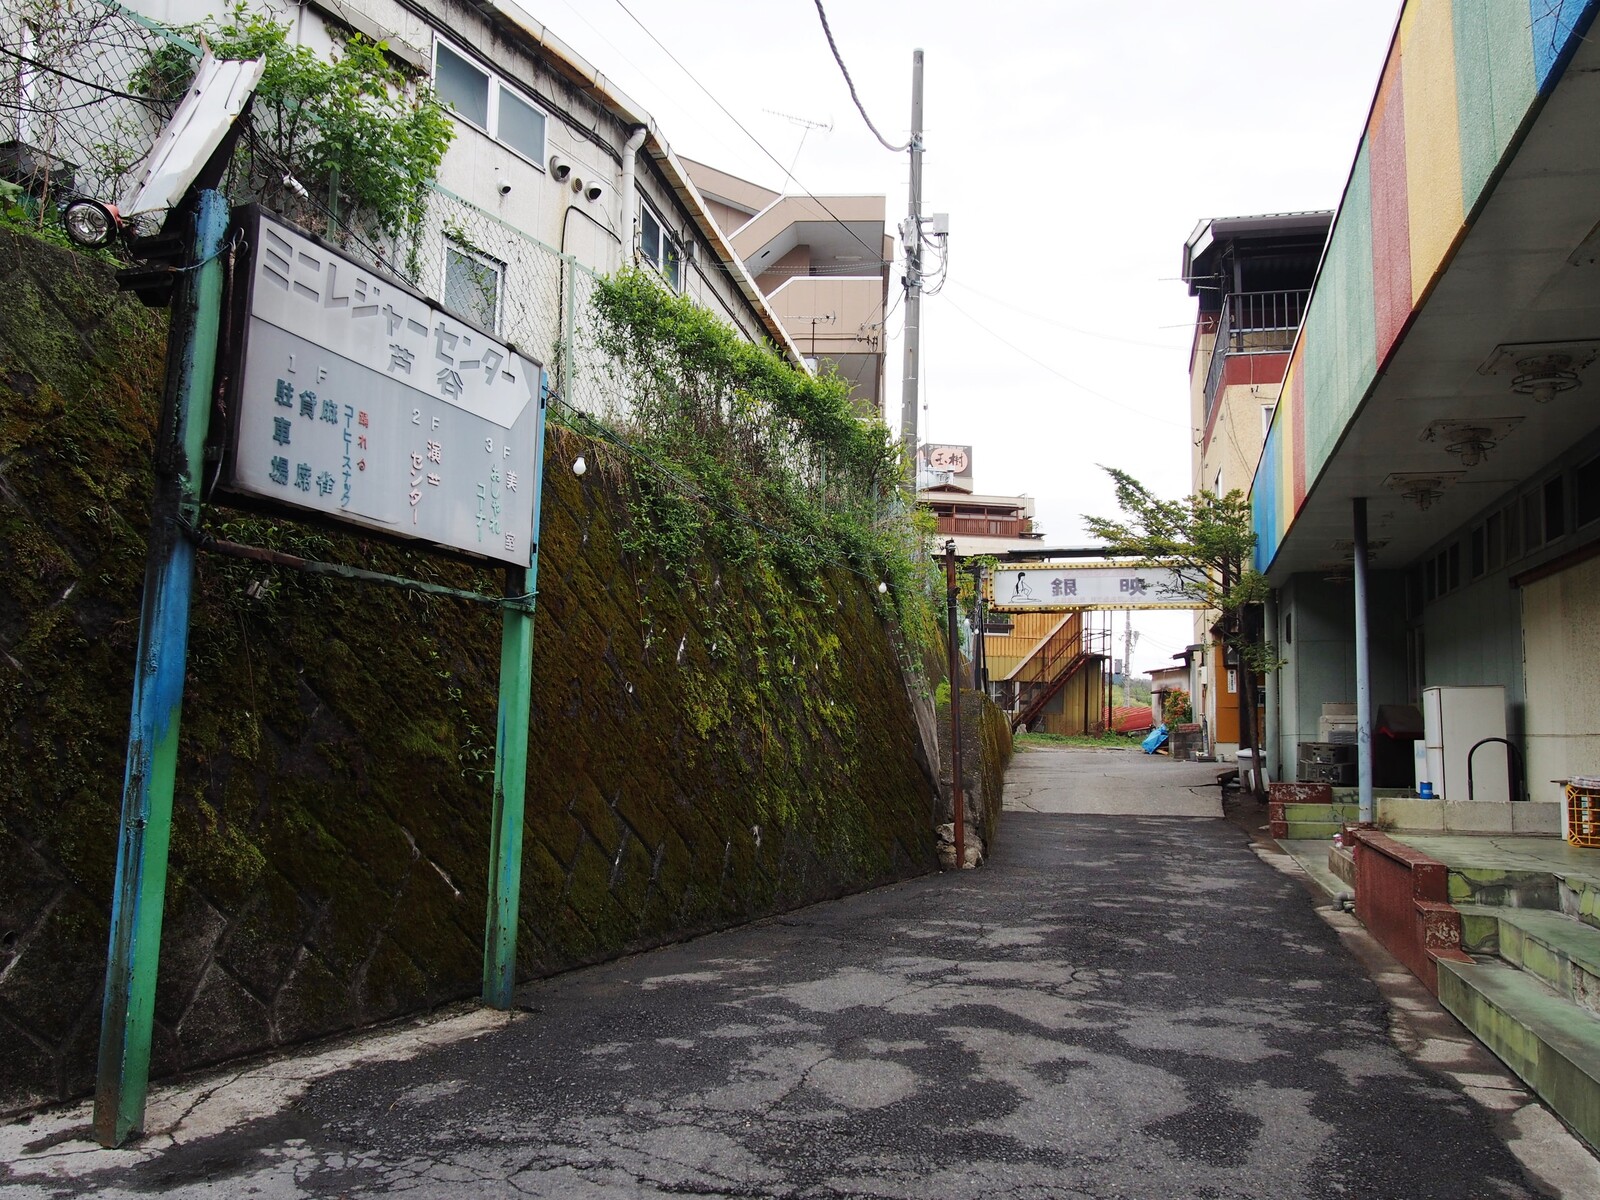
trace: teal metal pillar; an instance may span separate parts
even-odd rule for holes
[[[1358,735],[1357,748],[1359,819],[1364,825],[1374,821],[1374,802],[1369,614],[1369,554],[1367,501],[1364,496],[1353,499],[1354,611],[1355,674]]]
[[[488,898],[482,996],[485,1004],[503,1011],[511,1008],[516,979],[516,957],[531,695],[533,625],[537,586],[548,385],[541,379],[534,442],[532,553],[528,569],[510,568],[507,573],[507,601],[504,605]]]
[[[147,1096],[154,998],[158,967],[193,576],[194,549],[180,525],[198,519],[201,477],[215,376],[223,280],[221,253],[229,222],[229,207],[219,191],[198,192],[190,257],[178,279],[172,303],[166,384],[157,445],[155,479],[126,762],[102,1017],[94,1125],[99,1144],[114,1148],[142,1130]]]

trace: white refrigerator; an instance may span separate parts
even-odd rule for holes
[[[1484,738],[1504,738],[1507,730],[1504,685],[1426,687],[1423,692],[1425,766],[1419,762],[1419,769],[1428,772],[1418,779],[1430,781],[1436,797],[1453,801],[1468,801],[1468,755],[1472,747]],[[1482,746],[1472,760],[1472,800],[1510,802],[1511,796],[1508,781],[1507,747],[1501,742]]]

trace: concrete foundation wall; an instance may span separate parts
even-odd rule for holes
[[[1550,781],[1580,775],[1600,775],[1600,559],[1590,559],[1548,578],[1531,583],[1522,590],[1526,648],[1527,692],[1524,737],[1529,788],[1535,799],[1557,799],[1564,795],[1560,785]]]

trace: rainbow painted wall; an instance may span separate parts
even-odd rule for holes
[[[1402,11],[1355,162],[1341,202],[1252,487],[1257,568],[1266,571],[1347,425],[1366,397],[1410,317],[1450,259],[1471,214],[1533,105],[1553,88],[1600,0],[1408,0]]]

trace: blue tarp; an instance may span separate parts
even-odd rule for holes
[[[1141,743],[1143,751],[1147,754],[1154,754],[1168,739],[1167,725],[1163,724],[1155,728]]]

